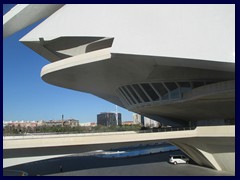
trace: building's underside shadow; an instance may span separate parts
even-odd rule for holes
[[[152,163],[159,162],[168,161],[168,156],[171,154],[176,154],[182,153],[181,151],[177,150],[178,151],[164,152],[155,154],[138,156],[138,157],[115,158],[105,158],[97,157],[92,155],[88,156],[79,156],[75,155],[57,158],[47,159],[49,160],[44,160],[13,166],[6,168],[3,169],[6,170],[19,170],[27,172],[29,176],[44,175],[60,173],[62,168],[62,172],[66,172],[73,171],[90,169],[108,167],[121,166],[139,164]]]

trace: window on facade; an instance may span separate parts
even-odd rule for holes
[[[179,87],[173,82],[166,82],[164,83],[170,91],[177,89]]]
[[[140,85],[134,84],[133,87],[135,90],[141,97],[144,101],[145,102],[149,102],[150,101],[146,95],[143,91],[139,86]]]
[[[128,90],[129,90],[134,97],[138,102],[139,103],[141,103],[141,101],[139,97],[137,95],[133,89],[130,85],[127,85]]]
[[[147,93],[153,101],[157,100],[160,98],[158,96],[149,84],[145,83],[146,84],[141,84],[141,85],[143,88]]]
[[[168,92],[166,88],[164,87],[162,83],[152,83],[153,86],[158,93],[162,96],[162,100],[164,100],[168,99]]]
[[[229,120],[224,120],[226,126],[227,125],[235,125],[235,120],[233,119],[227,119]]]
[[[170,91],[170,93],[171,99],[175,99],[179,98],[180,94],[180,90],[176,84],[177,83],[171,82],[166,82],[164,83]]]
[[[182,97],[184,93],[187,92],[191,91],[192,87],[191,89],[191,85],[190,82],[177,82],[180,87],[181,95]]]
[[[207,84],[205,85],[210,84],[217,83],[212,81],[207,81],[206,83]]]
[[[128,98],[124,93],[122,89],[120,87],[119,89],[121,93],[125,98],[130,105],[132,105],[132,104]]]
[[[177,82],[178,84],[181,88],[184,87],[191,87],[191,86],[190,82]]]
[[[123,90],[126,94],[131,100],[135,105],[136,103],[135,101],[130,94],[125,87],[122,87]]]
[[[199,82],[195,81],[197,82],[192,82],[193,86],[193,88],[196,88],[204,85],[204,82]]]

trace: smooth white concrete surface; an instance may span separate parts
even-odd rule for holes
[[[3,16],[3,37],[5,38],[26,27],[50,15],[56,11],[64,5],[62,4],[19,4],[15,6],[8,12]]]
[[[39,42],[39,37],[49,40],[61,37],[114,37],[114,42],[111,51],[113,53],[133,54],[159,56],[187,58],[206,60],[229,62],[235,62],[235,5],[227,4],[203,4],[199,5],[191,4],[183,5],[156,4],[152,5],[128,4],[115,5],[111,4],[94,5],[86,4],[67,4],[57,11],[37,27],[20,40],[23,42]]]
[[[48,64],[48,66],[44,66],[42,70],[41,71],[41,76],[43,76],[45,74],[60,70],[62,69],[69,68],[81,65],[95,62],[103,60],[106,60],[111,58],[111,54],[110,53],[109,48],[105,48],[107,49],[103,49],[87,53],[78,55],[79,56],[75,56],[68,58],[67,62],[65,59],[58,61],[54,63]]]

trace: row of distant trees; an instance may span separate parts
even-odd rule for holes
[[[4,136],[13,135],[19,135],[31,133],[87,133],[106,132],[125,131],[137,131],[141,130],[142,126],[137,124],[135,125],[131,125],[111,126],[109,127],[105,126],[101,126],[89,127],[77,126],[73,127],[69,126],[49,126],[43,125],[45,126],[29,127],[23,127],[17,126],[17,127],[6,125],[3,130],[3,134]]]

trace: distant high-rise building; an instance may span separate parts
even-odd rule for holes
[[[134,113],[133,116],[133,123],[136,124],[141,124],[141,115]]]
[[[102,113],[101,113],[97,115],[97,125],[109,126],[113,126],[120,125],[122,124],[121,119],[121,113],[117,113],[117,118],[116,117],[116,113],[106,112]],[[118,118],[118,120],[116,119]],[[118,123],[116,122],[118,121]]]
[[[145,125],[144,120],[144,116],[143,116],[139,114],[134,113],[133,116],[133,120],[134,124],[141,124],[143,127]]]
[[[143,116],[135,113],[133,115],[133,120],[134,124],[141,124],[142,126],[149,127],[157,127],[161,124],[160,123],[154,120]]]

